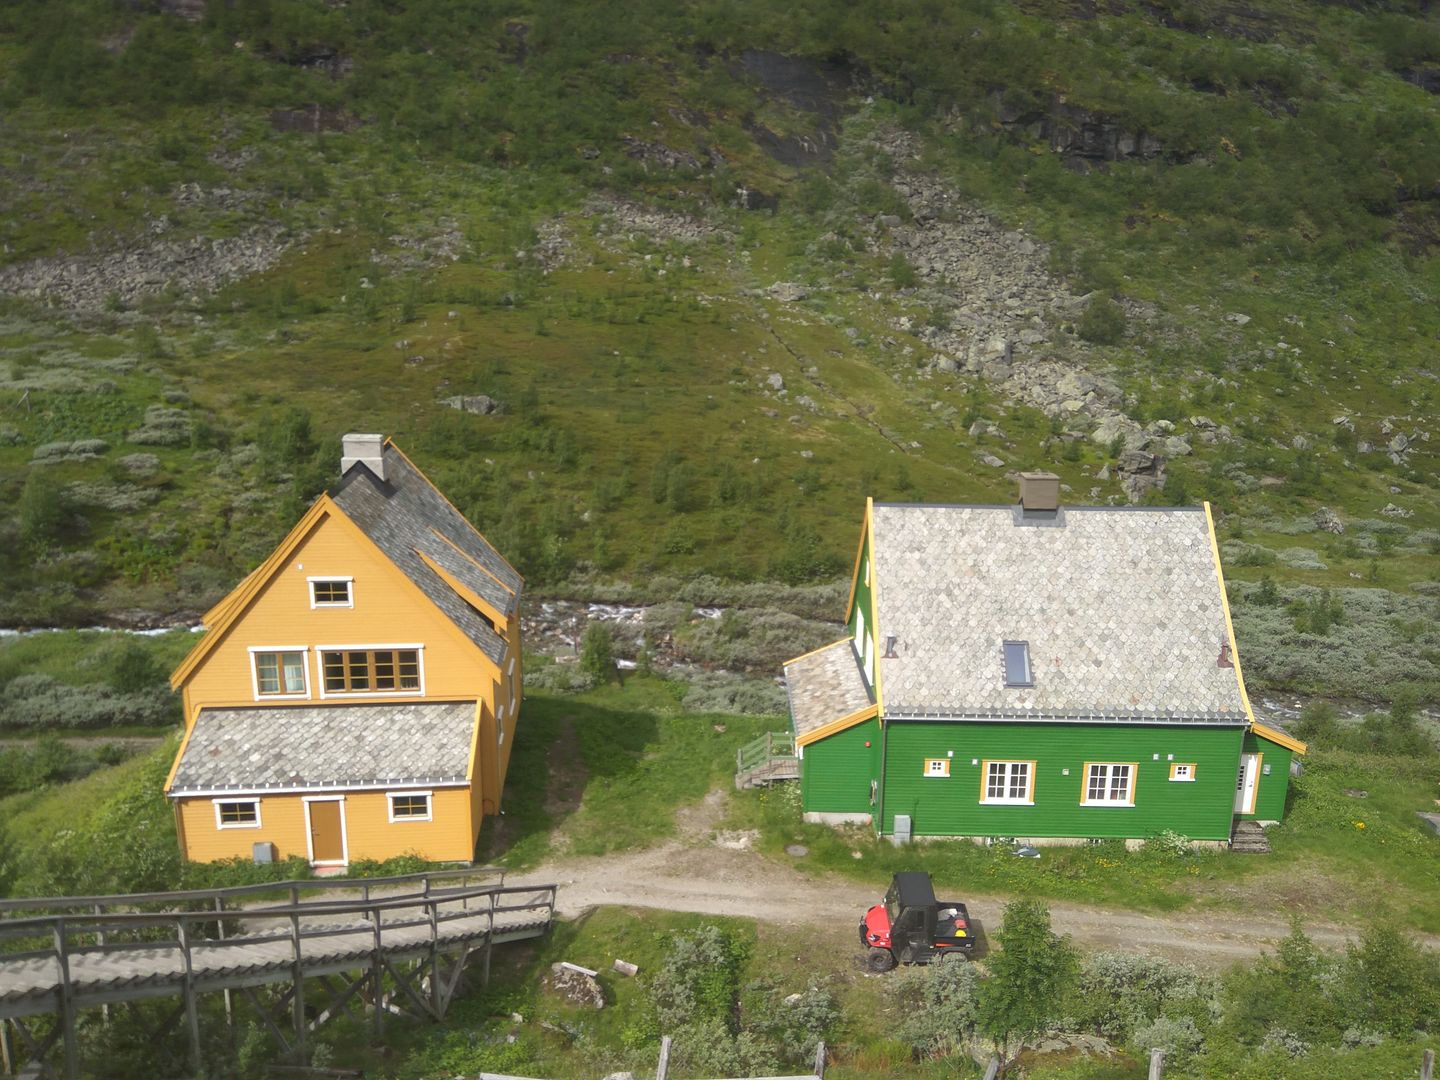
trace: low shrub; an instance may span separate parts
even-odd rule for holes
[[[165,687],[141,689],[127,692],[103,685],[72,686],[63,684],[46,674],[29,674],[14,677],[0,693],[0,727],[45,730],[98,728],[122,726],[163,726],[177,724],[181,718],[179,700]],[[129,682],[139,677],[138,671],[127,669],[122,676]]]

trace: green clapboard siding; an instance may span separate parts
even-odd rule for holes
[[[1227,840],[1231,833],[1237,772],[1243,732],[1242,728],[1063,724],[1037,722],[890,722],[888,726],[884,785],[883,832],[892,833],[895,814],[910,814],[914,835],[956,836],[1141,838],[1169,829],[1194,839]],[[1034,806],[981,805],[982,764],[987,760],[1035,760]],[[1080,806],[1087,762],[1132,762],[1138,764],[1134,807]],[[953,751],[949,778],[924,776],[926,758],[942,758]],[[1169,780],[1171,762],[1194,764],[1194,782]]]
[[[873,811],[869,800],[870,784],[879,777],[880,748],[879,729],[876,720],[870,719],[805,747],[801,765],[802,807],[805,812],[866,813]]]
[[[1293,751],[1248,732],[1244,736],[1243,752],[1263,754],[1256,796],[1255,813],[1240,816],[1246,819],[1277,821],[1283,820],[1288,790],[1288,783]],[[1268,766],[1270,771],[1267,776],[1263,770]]]

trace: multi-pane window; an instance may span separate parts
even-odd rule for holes
[[[431,820],[431,796],[429,792],[413,792],[411,793],[394,793],[389,795],[390,817],[391,822],[411,820]]]
[[[420,687],[420,670],[419,651],[414,649],[387,649],[383,650],[338,650],[321,652],[325,692],[330,693],[373,693],[418,691]]]
[[[1133,780],[1135,769],[1134,764],[1088,764],[1084,801],[1085,804],[1133,805]]]
[[[924,775],[928,777],[948,777],[950,773],[950,760],[946,757],[936,759],[925,759]]]
[[[1170,767],[1170,780],[1175,781],[1195,781],[1195,765],[1192,763],[1173,763]]]
[[[258,800],[214,800],[214,801],[217,826],[222,829],[227,828],[251,828],[260,826]]]
[[[312,607],[352,607],[351,588],[351,578],[325,579],[311,578],[310,582],[312,593]]]
[[[1029,761],[986,761],[984,775],[984,794],[981,801],[985,803],[1020,804],[1033,804],[1033,789],[1034,763]]]
[[[259,695],[284,695],[303,694],[307,692],[305,673],[305,653],[298,651],[256,651],[252,654],[254,659],[256,690]]]

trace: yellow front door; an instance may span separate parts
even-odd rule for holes
[[[312,863],[342,864],[346,861],[343,828],[342,805],[339,799],[307,802],[310,834]]]

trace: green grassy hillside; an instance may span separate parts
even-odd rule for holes
[[[199,611],[259,560],[334,473],[344,430],[388,432],[543,591],[580,593],[604,583],[709,574],[718,582],[828,580],[848,569],[864,498],[1008,501],[1018,468],[1054,468],[1076,501],[1215,502],[1232,578],[1279,583],[1283,628],[1316,656],[1325,645],[1305,606],[1318,589],[1363,588],[1345,606],[1376,613],[1375,656],[1405,647],[1402,681],[1434,694],[1440,643],[1431,638],[1440,567],[1435,350],[1440,327],[1440,20],[1421,3],[1032,2],[947,4],[557,3],[28,0],[0,13],[0,622],[73,622]],[[1327,689],[1323,674],[1286,677],[1284,657],[1263,665],[1276,683]],[[1240,622],[1268,644],[1277,632],[1263,607]]]

